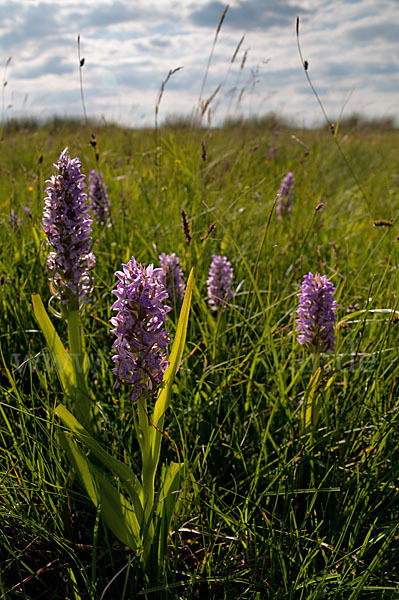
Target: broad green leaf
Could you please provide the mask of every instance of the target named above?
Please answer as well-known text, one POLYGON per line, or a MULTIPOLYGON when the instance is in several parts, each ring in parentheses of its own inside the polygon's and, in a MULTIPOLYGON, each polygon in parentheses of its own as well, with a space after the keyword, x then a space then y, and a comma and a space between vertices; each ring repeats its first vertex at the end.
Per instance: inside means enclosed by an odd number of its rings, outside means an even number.
POLYGON ((151 431, 156 432, 156 428, 162 429, 163 421, 163 417, 170 402, 172 384, 180 364, 185 344, 188 321, 193 285, 193 269, 191 269, 190 275, 187 284, 186 291, 178 322, 175 338, 169 358, 170 363, 164 374, 163 381, 164 386, 159 393, 154 409, 153 417, 152 421, 156 427, 151 431))
POLYGON ((118 538, 122 542, 134 550, 138 547, 140 528, 132 506, 128 501, 106 478, 104 473, 97 467, 90 463, 85 455, 69 434, 60 429, 59 434, 61 443, 73 467, 77 473, 89 497, 95 506, 100 505, 102 517, 109 528, 118 538))
POLYGON ((58 433, 61 444, 68 457, 68 459, 80 478, 83 485, 89 497, 95 506, 97 506, 100 500, 99 493, 91 471, 88 459, 69 434, 60 429, 58 433))
POLYGON ((103 472, 93 465, 90 466, 95 475, 97 484, 99 488, 101 501, 101 514, 107 526, 123 544, 134 550, 139 549, 140 537, 140 530, 133 505, 110 483, 103 472))
POLYGON ((152 427, 150 433, 150 455, 145 459, 150 461, 149 467, 152 472, 154 479, 159 460, 162 432, 163 428, 164 416, 170 402, 173 382, 176 374, 179 367, 185 345, 189 314, 190 310, 194 278, 194 269, 191 269, 187 284, 186 291, 179 318, 175 338, 169 358, 170 363, 164 374, 163 381, 163 387, 158 395, 155 405, 152 420, 152 427))
POLYGON ((168 529, 176 502, 179 496, 179 492, 184 468, 184 464, 181 463, 171 462, 168 467, 163 481, 163 485, 161 489, 159 503, 157 509, 157 514, 162 514, 162 518, 167 521, 168 529))
POLYGON ((160 491, 158 505, 156 510, 159 520, 160 518, 159 528, 158 551, 158 556, 160 560, 167 555, 168 540, 171 521, 173 516, 177 501, 180 495, 180 489, 184 468, 184 464, 171 462, 164 473, 163 480, 163 484, 160 491))
POLYGON ((313 374, 311 378, 305 391, 304 403, 302 412, 303 418, 304 431, 310 431, 316 425, 318 418, 318 411, 316 406, 317 402, 315 397, 318 383, 321 373, 321 368, 319 367, 313 374))
POLYGON ((49 318, 39 294, 32 294, 32 301, 34 312, 45 338, 53 360, 55 364, 58 376, 63 389, 69 396, 73 396, 76 385, 72 361, 70 356, 67 352, 49 318))
POLYGON ((84 351, 84 336, 80 324, 80 319, 79 310, 63 310, 63 318, 67 321, 69 354, 72 363, 76 388, 75 394, 73 398, 73 409, 79 420, 89 431, 99 431, 100 429, 98 422, 98 412, 94 402, 89 393, 86 382, 85 371, 85 364, 87 357, 84 351))
POLYGON ((137 477, 129 467, 117 459, 108 454, 83 427, 72 414, 68 411, 66 407, 61 404, 56 407, 55 412, 58 416, 77 438, 83 444, 102 462, 103 466, 119 477, 125 490, 130 496, 133 503, 137 519, 139 523, 143 523, 143 510, 140 498, 142 495, 142 487, 137 477))

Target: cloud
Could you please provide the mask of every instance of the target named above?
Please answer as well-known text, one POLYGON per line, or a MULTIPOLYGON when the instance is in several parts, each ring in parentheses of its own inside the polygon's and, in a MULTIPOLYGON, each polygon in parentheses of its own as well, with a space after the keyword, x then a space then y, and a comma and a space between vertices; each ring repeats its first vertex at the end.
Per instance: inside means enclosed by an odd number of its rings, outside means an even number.
POLYGON ((358 42, 362 42, 369 45, 372 40, 382 40, 385 42, 392 42, 396 44, 399 38, 399 28, 397 24, 388 22, 386 23, 365 25, 351 28, 347 33, 347 38, 352 41, 358 42))
POLYGON ((33 39, 38 40, 43 40, 57 34, 59 27, 57 20, 57 13, 51 3, 41 2, 36 5, 27 5, 23 3, 11 2, 4 5, 0 5, 0 19, 2 23, 2 30, 0 36, 0 47, 7 47, 11 50, 33 39))
POLYGON ((137 42, 135 45, 138 51, 145 53, 150 52, 163 52, 167 49, 172 47, 173 44, 171 39, 167 38, 157 37, 153 37, 143 42, 137 42))
MULTIPOLYGON (((294 24, 297 14, 307 14, 309 11, 301 5, 297 4, 292 4, 284 0, 280 0, 278 3, 273 0, 239 0, 237 4, 230 6, 223 22, 223 28, 230 27, 241 31, 252 30, 261 30, 265 31, 273 27, 281 27, 294 24)), ((204 27, 216 28, 218 24, 226 4, 215 0, 208 3, 198 10, 194 10, 190 16, 191 21, 196 25, 204 27)))
POLYGON ((155 38, 151 40, 151 46, 163 49, 167 48, 171 46, 171 42, 169 39, 155 38))
MULTIPOLYGON (((381 63, 379 62, 367 62, 367 63, 356 61, 348 61, 346 62, 331 62, 327 63, 325 72, 327 77, 331 77, 341 79, 344 77, 353 78, 354 73, 362 77, 375 75, 388 76, 398 74, 398 65, 392 62, 381 63)), ((397 88, 397 83, 391 79, 392 89, 397 88)))
POLYGON ((141 4, 137 2, 133 3, 119 1, 114 2, 100 3, 92 5, 89 10, 83 6, 83 10, 75 12, 76 16, 80 15, 80 22, 82 27, 98 28, 99 27, 107 28, 119 24, 135 23, 153 19, 158 15, 164 15, 153 5, 141 4))
POLYGON ((61 76, 62 75, 71 73, 76 71, 77 67, 66 62, 64 56, 51 56, 46 60, 37 64, 33 64, 27 62, 16 68, 13 72, 13 77, 21 79, 34 79, 40 77, 45 74, 57 75, 61 76))

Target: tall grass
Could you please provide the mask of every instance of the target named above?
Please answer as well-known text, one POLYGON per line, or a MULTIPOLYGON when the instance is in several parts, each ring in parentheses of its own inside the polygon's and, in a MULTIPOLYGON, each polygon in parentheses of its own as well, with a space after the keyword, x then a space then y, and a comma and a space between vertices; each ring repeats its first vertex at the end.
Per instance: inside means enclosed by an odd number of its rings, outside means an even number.
MULTIPOLYGON (((170 537, 167 593, 169 598, 284 599, 394 599, 399 585, 398 516, 398 284, 398 195, 396 130, 343 121, 337 134, 350 171, 327 130, 299 130, 272 120, 263 122, 231 123, 224 128, 160 127, 155 148, 153 132, 55 121, 42 127, 4 127, 0 160, 1 254, 1 374, 0 431, 1 459, 0 598, 59 598, 158 598, 162 592, 141 576, 136 557, 112 536, 84 494, 59 445, 53 407, 62 400, 62 392, 31 308, 31 292, 49 298, 41 226, 45 179, 52 175, 52 166, 65 146, 81 158, 86 174, 98 164, 90 142, 95 132, 97 159, 112 202, 112 228, 95 228, 96 278, 95 299, 84 315, 91 381, 104 422, 104 441, 121 460, 133 455, 131 467, 137 469, 138 448, 127 393, 112 392, 110 314, 115 271, 132 256, 144 263, 156 262, 159 252, 176 252, 186 275, 194 265, 196 281, 186 347, 161 451, 170 459, 182 458, 190 466, 189 483, 181 500, 180 520, 174 523, 170 537), (311 446, 300 432, 301 407, 312 370, 311 359, 296 341, 294 320, 300 281, 307 271, 326 273, 337 288, 338 314, 336 353, 325 357, 325 378, 320 388, 322 412, 311 446), (227 255, 233 264, 237 291, 222 319, 215 318, 206 303, 206 281, 212 253, 227 255), (295 173, 295 201, 291 216, 278 222, 272 209, 281 180, 288 171, 295 173), (181 222, 182 207, 190 223, 192 239, 188 246, 181 222), (7 223, 11 207, 22 221, 13 231, 7 223), (216 228, 202 241, 212 222, 216 228)), ((168 324, 173 337, 176 324, 173 314, 168 324)), ((61 322, 56 325, 65 342, 66 333, 61 322)))

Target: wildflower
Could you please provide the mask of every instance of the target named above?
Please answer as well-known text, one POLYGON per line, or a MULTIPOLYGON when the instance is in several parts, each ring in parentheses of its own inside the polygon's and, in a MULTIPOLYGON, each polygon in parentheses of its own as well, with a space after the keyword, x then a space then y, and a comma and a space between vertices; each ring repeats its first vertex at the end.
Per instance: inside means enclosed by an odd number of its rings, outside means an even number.
POLYGON ((14 231, 18 228, 20 227, 21 221, 19 217, 18 218, 14 210, 15 209, 11 209, 8 221, 10 228, 14 231))
POLYGON ((98 224, 103 225, 111 226, 110 209, 110 204, 106 187, 101 172, 96 172, 94 169, 90 171, 88 179, 89 185, 88 193, 90 205, 95 219, 98 224))
POLYGON ((183 301, 185 290, 185 285, 183 281, 183 271, 179 264, 180 260, 175 253, 168 255, 162 252, 159 256, 162 272, 160 278, 168 294, 172 309, 174 308, 183 301))
POLYGON ((277 194, 277 204, 276 209, 277 217, 280 221, 282 219, 284 214, 292 211, 293 206, 294 192, 294 174, 289 171, 282 181, 280 188, 277 194))
POLYGON ((233 294, 231 289, 233 278, 233 270, 230 261, 228 261, 227 257, 219 255, 212 255, 212 260, 207 281, 208 302, 211 310, 217 310, 219 306, 223 306, 223 311, 226 307, 226 304, 231 298, 233 294))
POLYGON ((334 328, 336 320, 335 313, 338 305, 333 298, 334 286, 325 275, 321 276, 317 273, 314 277, 310 271, 304 278, 298 298, 300 303, 297 312, 296 328, 299 333, 298 338, 298 342, 306 347, 312 352, 322 351, 333 352, 336 339, 334 333, 334 328))
POLYGON ((46 266, 55 294, 63 304, 68 304, 71 310, 77 310, 79 302, 88 303, 88 296, 93 290, 93 281, 90 271, 95 265, 95 257, 92 252, 91 231, 92 221, 88 213, 89 208, 86 204, 87 197, 85 189, 84 175, 80 172, 81 163, 78 157, 71 159, 67 147, 61 154, 58 162, 54 165, 59 172, 47 181, 45 204, 42 224, 47 236, 47 243, 54 249, 47 257, 46 266))
POLYGON ((122 265, 122 270, 114 273, 119 280, 113 294, 117 295, 117 300, 111 308, 118 313, 110 319, 115 328, 111 331, 117 336, 113 346, 116 352, 112 359, 116 366, 112 370, 116 377, 115 388, 119 387, 122 382, 133 386, 131 397, 133 401, 137 400, 145 389, 153 391, 162 380, 164 371, 168 364, 166 350, 169 340, 169 334, 164 328, 168 309, 163 302, 167 297, 161 278, 163 271, 159 268, 154 268, 152 264, 145 268, 132 257, 128 263, 122 265))

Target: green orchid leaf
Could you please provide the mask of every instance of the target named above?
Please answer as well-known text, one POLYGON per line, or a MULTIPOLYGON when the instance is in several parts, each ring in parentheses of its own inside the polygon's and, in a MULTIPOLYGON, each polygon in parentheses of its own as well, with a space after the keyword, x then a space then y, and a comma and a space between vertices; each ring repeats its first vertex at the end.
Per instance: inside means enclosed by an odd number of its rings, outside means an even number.
POLYGON ((56 414, 71 431, 81 443, 93 453, 101 462, 103 466, 119 477, 124 488, 129 495, 134 506, 136 516, 139 523, 143 523, 143 511, 141 499, 143 495, 142 487, 137 477, 129 467, 117 459, 108 454, 84 428, 68 410, 66 407, 60 404, 55 409, 56 414))
POLYGON ((32 302, 35 315, 43 333, 53 361, 56 367, 57 373, 64 392, 70 396, 74 396, 76 387, 75 377, 72 360, 61 341, 46 311, 42 301, 40 295, 36 294, 32 294, 32 302))
POLYGON ((319 413, 316 396, 317 392, 318 383, 320 378, 321 372, 320 366, 313 374, 309 381, 308 386, 305 392, 304 403, 302 409, 302 419, 304 431, 310 431, 316 426, 319 413))
POLYGON ((72 466, 78 475, 89 497, 95 506, 98 506, 100 499, 99 491, 92 473, 88 459, 73 439, 70 434, 60 429, 58 433, 61 444, 72 466))
POLYGON ((181 483, 183 478, 184 464, 171 462, 166 470, 164 470, 163 483, 159 496, 159 501, 157 507, 157 514, 160 520, 158 554, 160 558, 167 555, 168 540, 170 527, 171 522, 178 499, 180 495, 181 487, 181 483))
POLYGON ((101 512, 104 521, 109 528, 122 543, 135 550, 139 547, 140 531, 140 527, 137 520, 133 506, 106 478, 105 474, 97 467, 91 463, 69 433, 59 430, 59 436, 61 444, 68 457, 72 466, 77 473, 90 499, 96 507, 100 504, 101 512))
POLYGON ((163 381, 163 387, 158 396, 154 409, 152 422, 156 427, 152 429, 154 445, 157 437, 154 433, 158 433, 155 428, 162 429, 163 425, 163 418, 166 410, 170 402, 172 386, 174 379, 179 367, 185 345, 187 328, 190 309, 194 277, 192 268, 187 284, 186 291, 180 314, 175 337, 169 359, 170 363, 164 374, 163 381))
POLYGON ((162 519, 165 519, 168 523, 168 528, 172 517, 175 505, 179 495, 181 482, 184 469, 184 464, 182 463, 171 462, 166 470, 163 480, 163 484, 161 489, 159 502, 157 509, 157 513, 162 515, 162 519))
POLYGON ((125 496, 114 487, 108 480, 103 472, 92 464, 91 469, 95 475, 96 481, 99 489, 101 501, 101 514, 104 521, 107 526, 122 543, 134 550, 138 550, 140 546, 140 529, 133 505, 127 500, 125 496))

